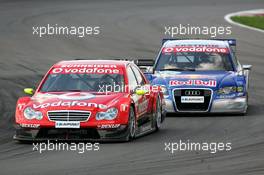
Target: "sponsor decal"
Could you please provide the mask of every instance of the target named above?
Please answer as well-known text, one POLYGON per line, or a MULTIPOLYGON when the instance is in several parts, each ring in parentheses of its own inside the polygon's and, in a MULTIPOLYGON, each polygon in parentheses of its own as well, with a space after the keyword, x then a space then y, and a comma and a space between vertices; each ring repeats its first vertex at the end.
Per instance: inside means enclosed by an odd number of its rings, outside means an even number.
POLYGON ((121 104, 120 107, 120 111, 124 111, 122 112, 128 111, 129 107, 129 105, 125 104, 121 104))
POLYGON ((26 104, 25 103, 21 103, 17 105, 18 110, 22 110, 23 108, 26 104))
POLYGON ((243 93, 239 94, 235 94, 225 95, 220 95, 215 98, 219 99, 230 99, 240 95, 241 95, 242 97, 243 93))
POLYGON ((120 68, 119 70, 116 66, 116 65, 100 65, 93 64, 95 65, 85 64, 70 64, 66 65, 62 65, 61 67, 56 67, 52 69, 51 74, 121 74, 122 72, 120 68))
POLYGON ((117 68, 117 66, 113 64, 65 64, 67 65, 63 65, 60 67, 67 68, 117 68))
POLYGON ((221 48, 220 45, 212 44, 175 44, 174 47, 212 47, 221 48))
POLYGON ((202 96, 181 96, 181 103, 204 103, 204 97, 202 96))
POLYGON ((20 124, 21 127, 28 128, 37 128, 41 125, 39 124, 20 124))
POLYGON ((57 106, 64 107, 70 107, 74 106, 85 107, 93 107, 102 109, 106 109, 107 107, 107 106, 103 104, 91 103, 86 102, 82 101, 66 101, 68 102, 62 101, 58 101, 56 102, 39 104, 33 104, 33 108, 36 109, 40 108, 55 107, 59 107, 57 106))
POLYGON ((210 47, 165 47, 162 49, 162 53, 183 52, 208 52, 223 53, 227 53, 229 52, 228 48, 224 48, 210 47))
POLYGON ((169 86, 181 86, 185 85, 190 86, 201 86, 216 87, 217 83, 217 81, 215 80, 202 80, 196 79, 198 80, 188 80, 184 81, 176 80, 172 80, 169 82, 169 86))
POLYGON ((57 95, 56 94, 57 98, 64 100, 86 100, 90 99, 95 98, 95 95, 87 93, 80 93, 72 92, 74 93, 69 93, 61 95, 57 95))
POLYGON ((162 72, 158 72, 160 73, 156 75, 163 77, 164 78, 170 78, 185 79, 215 79, 215 76, 211 75, 206 75, 192 74, 188 75, 184 74, 181 72, 164 71, 163 71, 160 71, 162 72))
POLYGON ((98 128, 103 129, 110 129, 117 128, 121 125, 119 124, 104 124, 100 125, 97 125, 98 128))
POLYGON ((56 121, 55 126, 55 128, 80 128, 80 122, 72 121, 56 121))
POLYGON ((34 100, 43 100, 51 98, 57 98, 63 100, 87 100, 97 97, 94 95, 89 93, 83 92, 70 92, 72 93, 58 94, 51 94, 47 93, 43 94, 38 94, 34 97, 31 98, 34 100))
POLYGON ((214 79, 216 77, 209 75, 211 76, 207 75, 201 75, 197 74, 185 75, 187 74, 183 75, 182 74, 178 75, 174 75, 174 77, 184 79, 210 79, 210 78, 214 79))

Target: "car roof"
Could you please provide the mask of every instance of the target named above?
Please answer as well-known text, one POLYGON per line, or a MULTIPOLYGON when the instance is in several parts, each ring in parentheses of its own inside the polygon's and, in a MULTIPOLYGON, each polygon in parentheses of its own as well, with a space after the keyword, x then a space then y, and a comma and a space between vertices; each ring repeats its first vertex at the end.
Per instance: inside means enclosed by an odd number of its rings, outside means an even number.
POLYGON ((59 66, 59 67, 67 65, 77 65, 75 64, 80 65, 78 64, 83 65, 87 65, 85 64, 90 65, 114 65, 118 67, 119 68, 125 67, 130 63, 131 63, 130 61, 118 60, 64 60, 59 62, 54 65, 55 67, 59 66))
POLYGON ((229 46, 228 42, 227 41, 215 40, 209 40, 195 39, 192 39, 188 40, 169 40, 164 43, 163 47, 172 47, 178 45, 214 45, 218 47, 224 48, 228 48, 229 46))

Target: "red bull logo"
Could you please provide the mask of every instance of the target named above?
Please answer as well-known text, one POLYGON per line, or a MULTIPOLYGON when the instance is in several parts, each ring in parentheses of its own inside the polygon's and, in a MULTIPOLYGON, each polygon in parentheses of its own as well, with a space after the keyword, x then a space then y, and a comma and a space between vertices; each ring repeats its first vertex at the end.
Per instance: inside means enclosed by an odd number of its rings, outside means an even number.
POLYGON ((198 80, 188 80, 184 81, 178 80, 172 80, 169 82, 169 86, 185 86, 183 85, 190 86, 201 86, 216 87, 217 83, 217 81, 215 80, 202 80, 196 79, 198 80))

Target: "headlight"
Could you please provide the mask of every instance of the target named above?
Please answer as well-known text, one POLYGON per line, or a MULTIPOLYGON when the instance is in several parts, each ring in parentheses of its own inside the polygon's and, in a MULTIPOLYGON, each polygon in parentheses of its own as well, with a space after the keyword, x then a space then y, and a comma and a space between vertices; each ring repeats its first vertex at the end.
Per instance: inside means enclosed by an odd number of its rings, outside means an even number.
POLYGON ((225 95, 230 94, 236 92, 237 92, 237 87, 233 86, 229 86, 231 87, 225 87, 221 88, 218 90, 218 94, 225 95))
POLYGON ((244 90, 243 86, 239 86, 238 88, 237 86, 237 92, 243 92, 244 90))
POLYGON ((112 120, 116 118, 118 113, 118 110, 115 108, 111 108, 109 109, 105 112, 98 112, 96 115, 96 120, 112 120))
POLYGON ((41 112, 40 111, 36 111, 30 107, 27 107, 24 111, 24 117, 29 120, 35 119, 40 120, 44 117, 43 116, 41 112))

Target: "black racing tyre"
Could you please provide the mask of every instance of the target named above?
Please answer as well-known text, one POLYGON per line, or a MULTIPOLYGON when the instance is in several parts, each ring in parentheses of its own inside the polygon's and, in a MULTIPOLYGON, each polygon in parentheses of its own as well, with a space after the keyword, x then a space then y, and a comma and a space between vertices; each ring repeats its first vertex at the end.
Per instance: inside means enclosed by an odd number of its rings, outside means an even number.
POLYGON ((156 131, 158 131, 160 129, 162 121, 162 111, 160 99, 158 96, 156 103, 156 109, 155 111, 153 121, 154 119, 154 126, 156 131))
POLYGON ((136 120, 134 108, 131 105, 129 115, 128 127, 128 130, 127 135, 125 140, 128 141, 130 141, 134 139, 136 134, 136 120))

